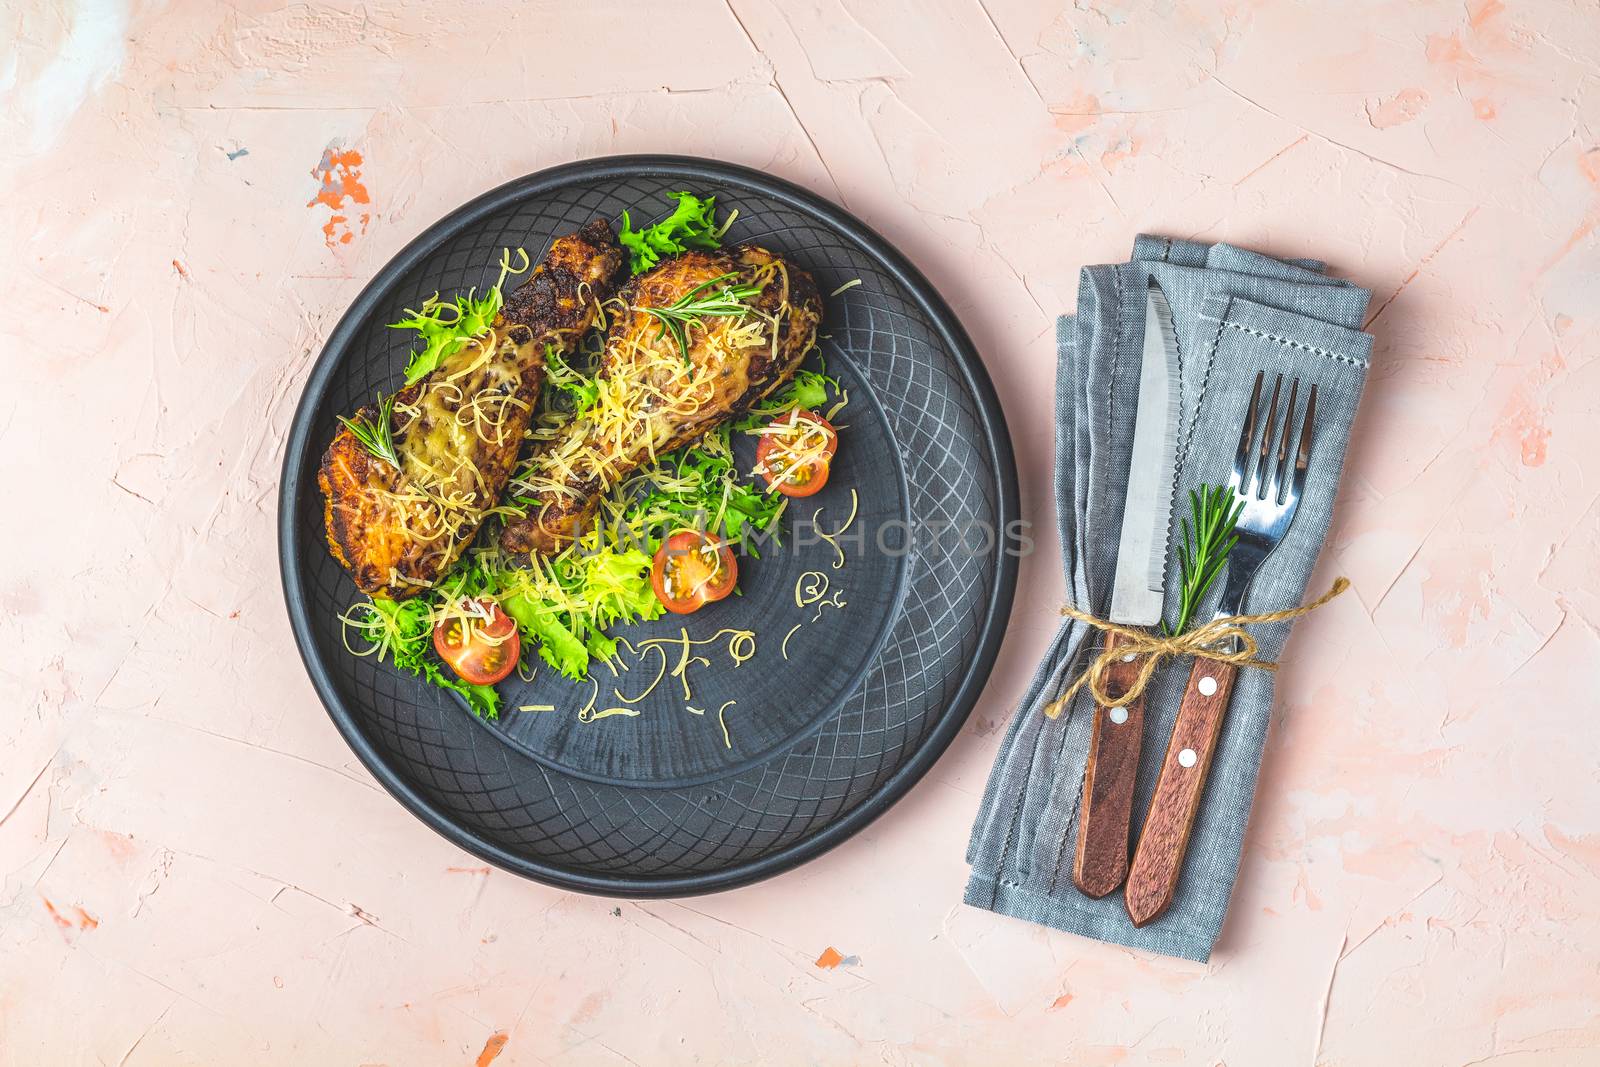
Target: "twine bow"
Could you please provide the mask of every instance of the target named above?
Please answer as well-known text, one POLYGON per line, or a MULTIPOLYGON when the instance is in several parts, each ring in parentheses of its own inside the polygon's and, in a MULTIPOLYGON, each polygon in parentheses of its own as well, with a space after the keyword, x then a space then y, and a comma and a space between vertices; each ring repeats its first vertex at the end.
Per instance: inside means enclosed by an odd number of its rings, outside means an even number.
POLYGON ((1309 604, 1268 613, 1220 617, 1172 637, 1116 623, 1064 605, 1061 614, 1122 639, 1102 650, 1061 696, 1044 707, 1046 716, 1056 718, 1079 690, 1087 686, 1098 705, 1107 708, 1125 706, 1138 698, 1164 660, 1185 655, 1200 656, 1232 665, 1275 671, 1278 663, 1257 658, 1258 643, 1244 626, 1292 620, 1319 609, 1348 589, 1349 580, 1339 576, 1325 594, 1309 604), (1115 696, 1105 688, 1106 673, 1114 664, 1130 656, 1141 657, 1139 673, 1127 688, 1115 696))

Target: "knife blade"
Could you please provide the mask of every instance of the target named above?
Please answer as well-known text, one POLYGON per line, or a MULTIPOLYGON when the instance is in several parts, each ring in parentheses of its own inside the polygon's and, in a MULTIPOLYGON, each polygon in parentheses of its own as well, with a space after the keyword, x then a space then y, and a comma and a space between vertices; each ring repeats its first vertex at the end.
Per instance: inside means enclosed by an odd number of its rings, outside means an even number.
POLYGON ((1159 285, 1152 278, 1147 293, 1139 392, 1126 494, 1109 613, 1110 621, 1147 627, 1160 621, 1164 600, 1169 528, 1174 482, 1178 425, 1177 345, 1170 307, 1159 285))
MULTIPOLYGON (((1160 621, 1163 609, 1179 418, 1177 383, 1178 351, 1170 306, 1154 278, 1148 284, 1132 448, 1109 612, 1111 622, 1150 627, 1160 621)), ((1142 741, 1143 696, 1119 708, 1096 707, 1086 768, 1073 881, 1084 894, 1097 898, 1109 894, 1126 880, 1129 862, 1129 831, 1135 778, 1142 741)), ((1112 691, 1124 689, 1140 671, 1138 659, 1130 654, 1108 671, 1112 691)), ((1117 645, 1115 635, 1108 638, 1108 648, 1117 645)))

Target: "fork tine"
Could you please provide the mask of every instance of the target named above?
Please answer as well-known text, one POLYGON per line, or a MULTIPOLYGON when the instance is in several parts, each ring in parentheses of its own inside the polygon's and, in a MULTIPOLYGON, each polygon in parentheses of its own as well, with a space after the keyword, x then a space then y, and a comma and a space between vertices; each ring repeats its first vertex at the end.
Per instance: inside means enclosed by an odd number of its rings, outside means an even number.
POLYGON ((1249 463, 1259 401, 1265 373, 1258 371, 1244 422, 1241 438, 1236 453, 1233 469, 1233 478, 1238 488, 1239 495, 1243 496, 1245 483, 1250 472, 1249 463))
POLYGON ((1292 489, 1296 500, 1302 495, 1307 475, 1314 420, 1317 386, 1312 384, 1308 395, 1301 432, 1296 452, 1292 489))
POLYGON ((1282 431, 1277 440, 1277 460, 1267 498, 1271 503, 1281 503, 1287 486, 1286 474, 1291 438, 1295 436, 1295 420, 1298 378, 1292 380, 1286 407, 1282 431))
POLYGON ((1258 458, 1250 485, 1249 495, 1265 500, 1266 483, 1268 479, 1268 465, 1276 429, 1278 399, 1281 386, 1281 374, 1275 377, 1270 404, 1261 437, 1258 458))

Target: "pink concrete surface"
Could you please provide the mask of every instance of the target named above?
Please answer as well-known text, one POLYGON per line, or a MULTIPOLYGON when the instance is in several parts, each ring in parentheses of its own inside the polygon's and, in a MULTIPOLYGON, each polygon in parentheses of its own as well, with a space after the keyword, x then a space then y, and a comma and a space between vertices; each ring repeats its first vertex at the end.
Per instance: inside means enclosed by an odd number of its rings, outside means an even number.
POLYGON ((1600 191, 1600 14, 1592 0, 1114 2, 697 0, 677 4, 22 0, 0 15, 0 266, 5 282, 0 469, 5 500, 0 742, 0 1064, 916 1064, 1539 1065, 1600 1063, 1600 191), (957 745, 907 800, 851 843, 791 875, 720 897, 621 904, 557 892, 484 867, 414 821, 360 768, 319 707, 291 644, 274 561, 275 496, 284 434, 310 364, 336 318, 377 267, 441 213, 508 178, 577 158, 636 150, 705 154, 765 168, 840 201, 889 236, 935 280, 968 324, 997 382, 1020 454, 1027 515, 1048 530, 1053 316, 1072 307, 1079 265, 1123 258, 1140 229, 1317 257, 1374 290, 1375 357, 1338 516, 1317 582, 1349 574, 1355 590, 1301 626, 1286 667, 1242 874, 1216 959, 1201 967, 1093 943, 961 906, 963 846, 1002 727, 1051 631, 1063 592, 1052 542, 1028 563, 995 677, 957 745))

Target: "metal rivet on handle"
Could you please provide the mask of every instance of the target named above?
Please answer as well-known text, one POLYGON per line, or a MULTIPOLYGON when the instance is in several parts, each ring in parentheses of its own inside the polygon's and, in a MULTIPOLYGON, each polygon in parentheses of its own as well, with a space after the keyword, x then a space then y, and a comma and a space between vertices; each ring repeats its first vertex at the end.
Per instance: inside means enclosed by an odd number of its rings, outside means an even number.
POLYGON ((1184 748, 1178 755, 1178 761, 1181 766, 1185 768, 1193 767, 1197 761, 1197 754, 1193 749, 1184 748))
POLYGON ((1128 711, 1125 707, 1118 706, 1108 709, 1108 717, 1112 723, 1120 725, 1127 722, 1129 716, 1128 711))
POLYGON ((1209 697, 1217 692, 1218 686, 1216 679, 1210 676, 1204 676, 1198 680, 1197 686, 1198 690, 1202 695, 1209 697))

